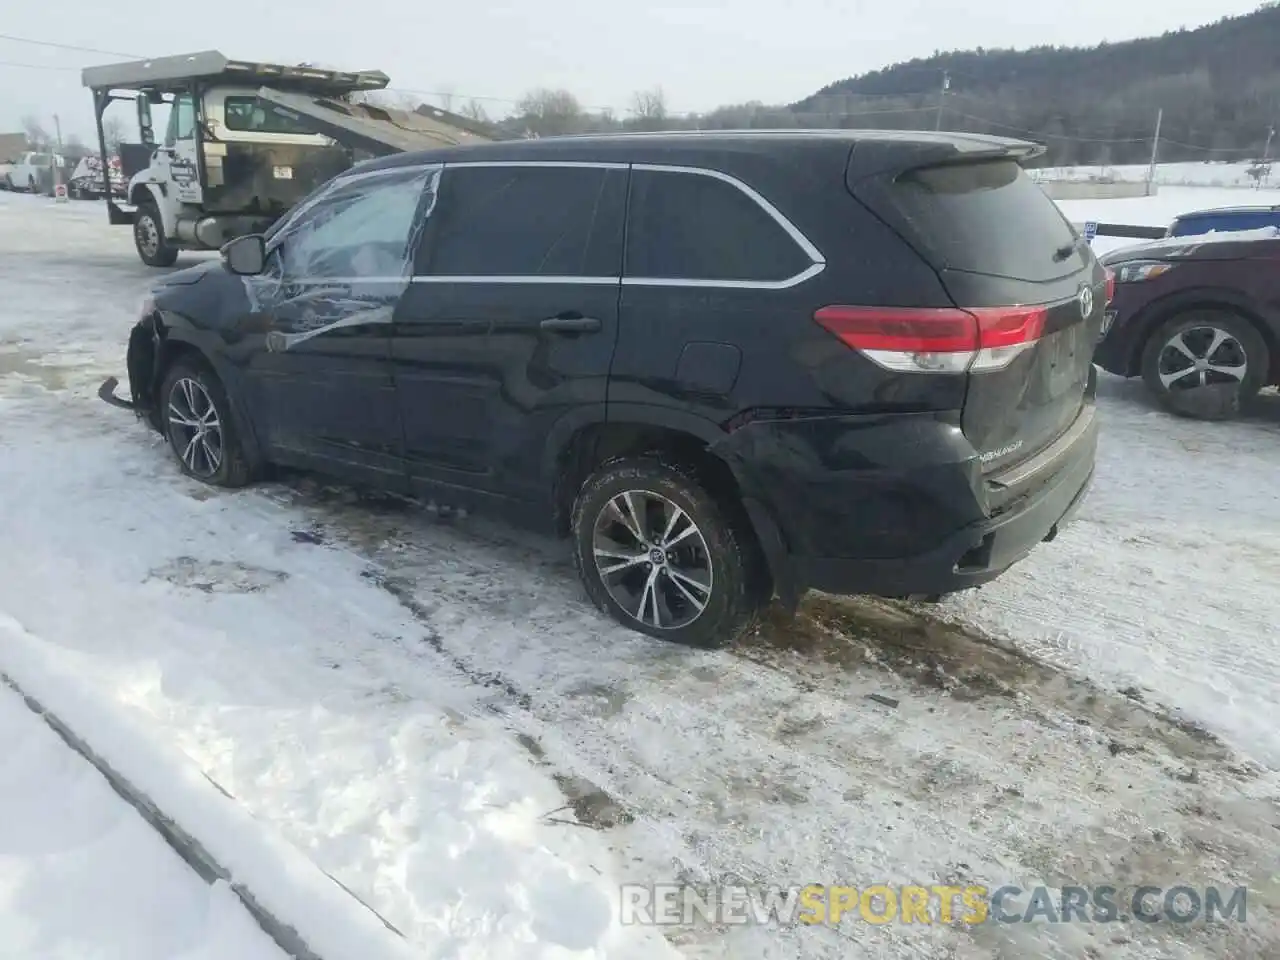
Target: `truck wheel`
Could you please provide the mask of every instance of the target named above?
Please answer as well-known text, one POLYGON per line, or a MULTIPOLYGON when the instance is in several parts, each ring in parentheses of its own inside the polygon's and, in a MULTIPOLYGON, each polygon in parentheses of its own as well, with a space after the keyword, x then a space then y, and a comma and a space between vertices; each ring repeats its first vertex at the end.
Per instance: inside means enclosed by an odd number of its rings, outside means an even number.
POLYGON ((653 456, 607 462, 586 481, 577 498, 572 519, 575 565, 593 603, 625 626, 656 638, 704 648, 720 647, 733 643, 754 624, 759 605, 752 589, 753 543, 727 508, 706 491, 693 471, 681 465, 665 463, 653 456))
POLYGON ((1249 320, 1227 309, 1198 309, 1175 316, 1160 326, 1150 336, 1143 350, 1142 373, 1145 383, 1167 410, 1186 417, 1203 420, 1224 420, 1232 418, 1265 384, 1270 365, 1266 342, 1249 320))
POLYGON ((150 267, 170 267, 176 262, 178 251, 168 240, 165 235, 160 215, 153 203, 143 203, 138 206, 135 217, 134 230, 135 246, 142 261, 150 267))

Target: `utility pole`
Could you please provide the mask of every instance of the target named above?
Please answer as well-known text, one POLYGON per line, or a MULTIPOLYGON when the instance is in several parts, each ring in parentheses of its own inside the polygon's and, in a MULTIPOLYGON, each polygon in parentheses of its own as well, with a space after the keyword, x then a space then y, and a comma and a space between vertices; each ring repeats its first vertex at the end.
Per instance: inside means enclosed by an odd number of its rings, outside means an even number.
POLYGON ((1163 114, 1163 110, 1161 107, 1158 112, 1153 143, 1152 152, 1147 181, 1148 189, 1148 196, 1151 192, 1150 188, 1154 182, 1156 169, 1163 114))
POLYGON ((63 143, 59 116, 55 113, 53 117, 55 125, 55 136, 57 147, 56 153, 50 156, 52 190, 54 197, 60 199, 59 190, 61 183, 61 171, 59 167, 59 163, 62 157, 63 143))
POLYGON ((950 75, 948 71, 944 71, 938 101, 935 129, 941 131, 946 94, 950 87, 950 75))

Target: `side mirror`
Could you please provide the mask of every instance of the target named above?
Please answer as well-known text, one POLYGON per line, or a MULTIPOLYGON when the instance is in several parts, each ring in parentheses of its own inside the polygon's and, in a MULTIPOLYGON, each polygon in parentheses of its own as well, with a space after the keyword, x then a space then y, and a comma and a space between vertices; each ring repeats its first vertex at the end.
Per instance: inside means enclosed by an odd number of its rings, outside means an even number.
POLYGON ((265 238, 260 234, 249 234, 232 239, 222 246, 220 252, 225 268, 231 273, 241 276, 255 276, 261 274, 265 268, 266 256, 265 238))
POLYGON ((151 114, 151 106, 150 97, 145 95, 139 95, 136 99, 137 118, 141 142, 148 147, 154 146, 155 142, 151 114))

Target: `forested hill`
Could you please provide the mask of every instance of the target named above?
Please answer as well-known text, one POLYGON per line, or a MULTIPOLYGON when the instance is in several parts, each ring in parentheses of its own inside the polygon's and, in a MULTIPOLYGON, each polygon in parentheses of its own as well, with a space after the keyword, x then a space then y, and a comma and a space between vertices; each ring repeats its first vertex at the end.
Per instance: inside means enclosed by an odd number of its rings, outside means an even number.
POLYGON ((1160 160, 1252 160, 1262 155, 1270 127, 1280 118, 1280 2, 1270 2, 1251 14, 1161 36, 1088 48, 1039 47, 1023 51, 982 49, 937 54, 834 83, 790 108, 808 125, 914 128, 934 128, 941 95, 944 128, 1029 137, 1047 142, 1051 150, 1045 164, 1134 163, 1148 161, 1158 109, 1163 108, 1160 160), (950 76, 950 90, 940 95, 944 76, 950 76))

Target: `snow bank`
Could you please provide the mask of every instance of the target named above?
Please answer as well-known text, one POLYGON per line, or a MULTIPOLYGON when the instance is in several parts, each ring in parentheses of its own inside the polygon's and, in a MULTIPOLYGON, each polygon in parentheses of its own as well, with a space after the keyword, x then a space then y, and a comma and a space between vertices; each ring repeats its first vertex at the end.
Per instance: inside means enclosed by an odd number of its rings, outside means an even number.
POLYGON ((407 944, 299 852, 264 828, 197 771, 179 751, 161 746, 141 732, 60 664, 45 645, 5 613, 0 613, 0 647, 3 651, 3 669, 20 688, 78 733, 113 769, 144 794, 160 810, 197 839, 230 876, 232 882, 248 889, 258 903, 282 922, 294 927, 308 947, 325 960, 409 960, 416 955, 407 944))
POLYGON ((98 960, 287 960, 277 946, 263 933, 225 883, 211 886, 191 871, 164 841, 116 794, 91 765, 80 758, 12 691, 0 686, 0 956, 25 960, 88 958, 98 960))

